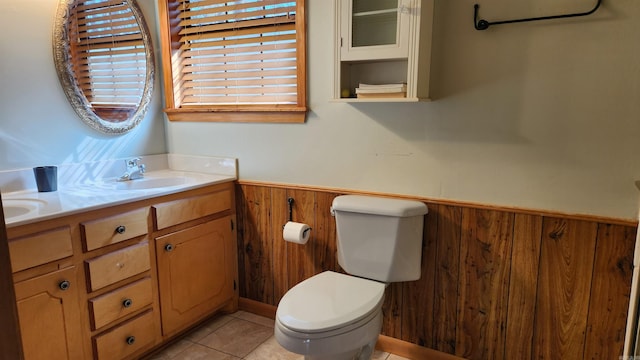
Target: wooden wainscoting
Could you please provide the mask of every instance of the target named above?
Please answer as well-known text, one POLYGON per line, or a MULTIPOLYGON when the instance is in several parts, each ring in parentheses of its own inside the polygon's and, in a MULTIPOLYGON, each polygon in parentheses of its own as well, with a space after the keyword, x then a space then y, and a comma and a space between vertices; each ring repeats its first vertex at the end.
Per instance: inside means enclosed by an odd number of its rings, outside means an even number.
MULTIPOLYGON (((425 221, 421 280, 390 284, 385 295, 383 335, 443 352, 470 359, 617 359, 622 352, 631 280, 636 223, 584 216, 460 204, 417 199, 426 203, 429 208, 425 221)), ((270 305, 276 305, 287 290, 304 279, 325 270, 341 271, 337 263, 334 219, 330 214, 331 201, 340 191, 269 184, 241 182, 237 189, 238 239, 240 275, 240 296, 270 305), (294 198, 293 221, 308 223, 312 228, 311 238, 305 246, 282 241, 282 227, 288 219, 288 197, 294 198)))

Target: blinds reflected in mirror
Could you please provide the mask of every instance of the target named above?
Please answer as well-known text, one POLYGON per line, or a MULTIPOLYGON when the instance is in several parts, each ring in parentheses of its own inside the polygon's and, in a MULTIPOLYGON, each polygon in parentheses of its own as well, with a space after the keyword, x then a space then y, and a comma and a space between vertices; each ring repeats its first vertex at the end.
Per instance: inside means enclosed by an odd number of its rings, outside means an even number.
POLYGON ((146 66, 145 46, 139 25, 127 2, 123 0, 88 0, 90 1, 77 2, 70 15, 68 25, 70 58, 75 79, 79 87, 94 111, 99 117, 113 122, 126 121, 138 108, 144 91, 147 71, 146 66))
POLYGON ((296 5, 296 1, 270 0, 245 0, 231 1, 209 0, 180 0, 175 3, 179 16, 178 32, 180 45, 178 59, 174 59, 174 70, 174 97, 178 106, 246 104, 296 104, 298 100, 297 84, 296 5))

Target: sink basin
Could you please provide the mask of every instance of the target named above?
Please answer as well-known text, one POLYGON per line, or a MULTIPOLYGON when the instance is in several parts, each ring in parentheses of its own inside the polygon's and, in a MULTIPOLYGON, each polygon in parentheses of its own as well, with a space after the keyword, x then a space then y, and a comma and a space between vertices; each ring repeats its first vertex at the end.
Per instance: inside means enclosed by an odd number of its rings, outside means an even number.
POLYGON ((117 182, 115 188, 118 190, 144 190, 162 188, 177 186, 186 184, 188 180, 186 177, 180 176, 173 177, 145 178, 127 181, 117 182))
POLYGON ((11 218, 27 214, 31 212, 30 208, 19 206, 12 205, 4 206, 3 204, 3 209, 5 218, 11 218))
POLYGON ((33 213, 39 210, 39 208, 47 204, 47 202, 43 200, 35 199, 4 199, 2 203, 5 220, 33 213))

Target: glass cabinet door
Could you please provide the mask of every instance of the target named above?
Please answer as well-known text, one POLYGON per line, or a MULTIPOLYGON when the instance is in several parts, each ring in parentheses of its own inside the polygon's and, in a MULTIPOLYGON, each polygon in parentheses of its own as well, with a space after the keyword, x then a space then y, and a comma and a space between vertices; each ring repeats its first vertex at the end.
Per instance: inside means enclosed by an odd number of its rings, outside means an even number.
POLYGON ((415 0, 340 0, 341 6, 341 34, 342 60, 355 60, 401 58, 407 57, 410 8, 415 0))

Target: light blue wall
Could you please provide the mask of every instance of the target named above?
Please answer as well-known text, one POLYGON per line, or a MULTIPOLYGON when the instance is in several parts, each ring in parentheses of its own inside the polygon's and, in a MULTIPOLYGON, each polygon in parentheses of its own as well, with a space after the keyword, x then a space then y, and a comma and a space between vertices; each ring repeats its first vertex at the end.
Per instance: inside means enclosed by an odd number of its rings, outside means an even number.
MULTIPOLYGON (((103 135, 95 131, 81 121, 68 103, 58 80, 53 60, 52 47, 52 32, 58 1, 46 0, 23 0, 19 1, 3 1, 0 16, 0 93, 0 170, 5 170, 44 165, 90 161, 166 152, 165 129, 161 106, 160 82, 156 80, 156 91, 149 111, 140 126, 125 135, 116 137, 103 135)), ((147 19, 148 24, 157 40, 154 0, 144 0, 139 3, 147 19)), ((156 51, 160 47, 156 39, 156 51)))
MULTIPOLYGON (((473 2, 456 0, 436 0, 436 7, 431 88, 436 100, 430 103, 402 104, 348 104, 331 102, 333 70, 333 1, 308 0, 308 121, 301 125, 273 124, 168 123, 168 145, 171 152, 190 154, 239 157, 239 179, 269 181, 386 192, 480 203, 635 219, 638 207, 638 191, 633 182, 640 178, 640 0, 605 1, 601 10, 591 17, 525 24, 506 25, 479 32, 473 29, 473 2)), ((483 0, 481 14, 489 20, 580 11, 593 5, 590 1, 544 0, 510 2, 506 0, 483 0)))
MULTIPOLYGON (((431 88, 436 100, 430 103, 404 104, 349 104, 330 102, 333 73, 333 2, 328 0, 307 0, 308 30, 308 75, 309 112, 306 124, 169 123, 163 120, 159 83, 149 114, 140 127, 121 137, 102 136, 82 123, 69 106, 59 85, 52 59, 51 34, 57 1, 45 0, 4 1, 0 21, 0 170, 54 164, 169 152, 198 155, 238 157, 240 179, 268 181, 386 192, 498 205, 636 219, 639 195, 634 183, 640 176, 640 0, 606 1, 597 13, 587 18, 495 27, 483 33, 472 29, 473 2, 436 0, 436 7, 431 88)), ((573 0, 542 0, 530 1, 483 0, 481 14, 489 20, 580 10, 584 5, 573 0)), ((155 0, 139 0, 154 35, 158 52, 155 0)))

